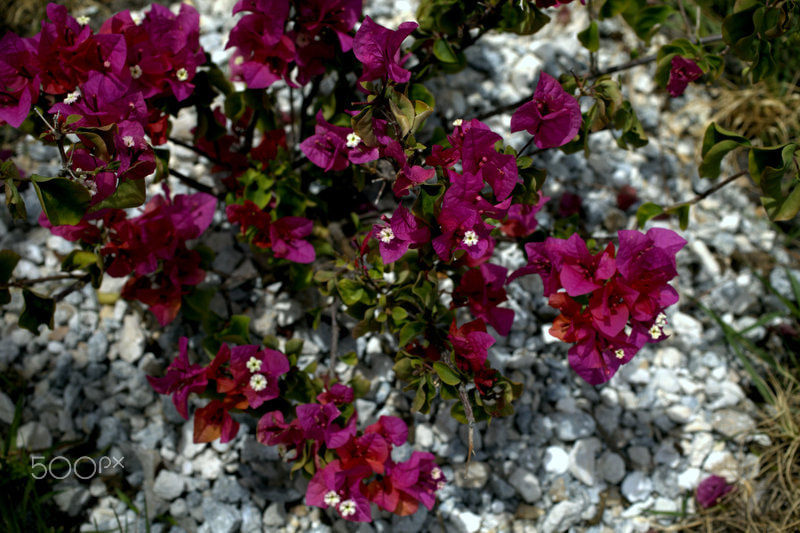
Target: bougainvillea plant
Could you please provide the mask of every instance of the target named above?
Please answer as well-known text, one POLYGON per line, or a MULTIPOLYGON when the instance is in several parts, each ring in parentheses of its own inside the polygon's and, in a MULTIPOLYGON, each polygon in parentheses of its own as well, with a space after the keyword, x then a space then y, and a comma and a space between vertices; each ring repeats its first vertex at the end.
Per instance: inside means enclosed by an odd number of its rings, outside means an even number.
MULTIPOLYGON (((518 151, 480 119, 464 117, 445 125, 433 114, 437 104, 425 81, 466 68, 465 50, 490 30, 534 36, 566 2, 502 0, 459 5, 439 0, 422 0, 417 19, 390 29, 363 15, 361 0, 240 0, 231 13, 238 17, 228 39, 230 63, 216 66, 200 45, 198 11, 184 4, 175 12, 156 4, 138 18, 126 10, 103 22, 73 17, 64 6, 51 5, 36 36, 4 35, 0 41, 0 121, 57 147, 62 166, 58 176, 23 175, 10 153, 3 151, 0 172, 7 206, 15 219, 27 218, 20 189, 33 187, 43 210, 38 222, 76 245, 61 263, 70 287, 48 297, 12 275, 20 256, 9 250, 0 251, 0 306, 19 288, 25 303, 18 325, 33 330, 52 323, 55 303, 87 282, 98 288, 104 275, 126 278, 121 297, 144 304, 160 327, 179 320, 202 341, 182 337, 163 377, 149 377, 155 391, 171 396, 178 413, 188 420, 192 393, 209 401, 193 411, 195 442, 230 441, 238 434, 242 416, 257 417, 257 441, 278 448, 291 467, 309 478, 306 501, 351 521, 370 521, 373 506, 403 516, 432 505, 447 480, 434 455, 417 450, 401 461, 391 451, 407 442, 408 423, 399 416, 383 416, 361 428, 354 403, 371 385, 357 371, 346 381, 335 372, 337 359, 358 365, 355 354, 337 355, 337 345, 313 363, 301 359, 302 341, 271 336, 253 344, 246 315, 219 316, 208 304, 227 284, 205 284, 215 254, 202 241, 208 227, 229 227, 250 249, 262 279, 284 281, 288 291, 313 291, 317 304, 306 316, 317 325, 327 310, 337 339, 342 311, 355 320, 350 336, 390 333, 396 341, 395 374, 413 398, 412 411, 427 413, 436 401, 450 401, 452 417, 471 427, 477 422, 511 414, 522 387, 491 367, 488 355, 498 336, 509 335, 516 315, 507 305, 507 286, 523 275, 540 275, 549 305, 558 311, 549 333, 569 345, 567 362, 588 384, 602 385, 646 345, 667 339, 666 309, 678 301, 676 257, 686 241, 670 229, 622 230, 614 241, 599 242, 569 223, 542 229, 535 218, 549 199, 541 193, 546 174, 528 148, 588 152, 591 133, 612 128, 621 149, 635 149, 648 143, 640 122, 612 74, 655 60, 657 83, 673 97, 732 72, 749 83, 777 75, 773 57, 797 40, 797 4, 736 3, 719 23, 721 35, 699 35, 686 23, 686 35, 660 47, 655 55, 599 70, 594 57, 600 46, 597 20, 620 15, 644 43, 677 19, 670 3, 634 1, 589 4, 590 26, 576 36, 589 51, 592 67, 585 73, 541 72, 528 97, 510 107, 510 132, 525 132, 527 143, 518 151), (169 147, 179 143, 209 161, 213 186, 170 168, 169 147), (171 119, 188 107, 197 119, 191 142, 170 137, 171 119), (512 273, 497 263, 495 251, 501 244, 525 250, 527 263, 512 273), (173 195, 175 179, 196 192, 173 195)), ((750 175, 762 191, 765 210, 776 221, 794 217, 800 207, 797 180, 785 187, 784 174, 795 172, 796 144, 755 148, 746 138, 711 123, 702 142, 700 175, 718 180, 723 156, 736 148, 748 152, 750 175)), ((676 215, 685 229, 691 201, 673 206, 642 205, 636 213, 640 228, 655 215, 676 215)), ((580 212, 580 195, 563 195, 558 213, 566 219, 580 212)), ((631 207, 637 196, 628 190, 619 203, 631 207)))

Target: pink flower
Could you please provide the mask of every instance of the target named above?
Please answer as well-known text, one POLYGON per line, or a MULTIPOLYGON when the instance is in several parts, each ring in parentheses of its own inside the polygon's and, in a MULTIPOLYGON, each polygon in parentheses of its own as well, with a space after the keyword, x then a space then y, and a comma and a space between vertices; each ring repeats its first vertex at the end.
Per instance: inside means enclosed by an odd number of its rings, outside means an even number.
POLYGON ((312 263, 315 258, 315 251, 312 245, 303 239, 312 233, 313 221, 300 217, 289 216, 280 218, 272 223, 269 229, 272 249, 275 257, 299 263, 312 263))
POLYGON ((178 412, 183 418, 188 420, 188 408, 187 403, 189 394, 202 392, 206 389, 207 383, 204 365, 190 364, 188 360, 188 337, 182 337, 179 342, 179 354, 173 361, 168 368, 165 376, 161 378, 147 376, 148 381, 153 389, 160 394, 172 394, 172 400, 178 412))
POLYGON ((297 406, 296 410, 298 420, 306 438, 324 442, 329 449, 334 449, 346 444, 356 434, 356 416, 351 416, 349 422, 343 427, 334 421, 343 413, 332 403, 323 405, 317 404, 306 404, 297 406))
POLYGON ((448 338, 453 345, 456 357, 456 363, 462 370, 476 372, 483 368, 488 356, 488 348, 495 343, 495 339, 487 333, 485 324, 481 318, 457 327, 455 318, 449 328, 448 338))
POLYGON ((309 483, 306 494, 306 504, 323 508, 333 507, 346 520, 360 522, 368 522, 372 519, 369 499, 362 493, 362 480, 373 473, 369 467, 363 465, 350 469, 344 469, 339 460, 333 460, 324 467, 316 472, 309 483))
POLYGON ((436 491, 444 487, 446 480, 440 468, 436 465, 434 456, 427 452, 414 451, 410 459, 402 463, 392 465, 387 469, 386 476, 380 481, 374 481, 368 488, 370 499, 382 508, 401 516, 409 515, 416 512, 421 501, 429 511, 434 506, 436 491))
POLYGON ((716 505, 728 494, 734 489, 733 485, 727 483, 725 479, 716 475, 712 475, 704 480, 697 486, 696 493, 697 502, 704 508, 712 507, 716 505))
POLYGON ((38 68, 36 57, 36 43, 31 39, 24 39, 9 31, 0 40, 0 84, 4 89, 0 94, 0 123, 5 122, 16 128, 20 126, 27 116, 33 104, 38 100, 40 87, 38 68))
POLYGON ((374 225, 373 234, 379 241, 379 250, 384 264, 388 264, 399 260, 408 250, 410 246, 416 246, 430 242, 430 231, 407 209, 401 205, 395 211, 388 223, 382 226, 374 225))
POLYGON ((682 95, 689 83, 694 81, 703 75, 703 70, 692 60, 676 55, 671 59, 671 68, 667 85, 667 89, 672 97, 676 97, 682 95))
POLYGON ((532 205, 524 204, 512 204, 509 209, 507 215, 500 228, 502 232, 511 237, 526 237, 533 233, 538 225, 536 215, 550 198, 545 196, 540 196, 538 202, 532 205))
POLYGON ((366 16, 356 34, 353 43, 353 50, 356 57, 363 65, 363 72, 358 81, 370 81, 378 79, 390 79, 398 83, 405 83, 410 80, 411 72, 401 67, 400 45, 419 25, 415 22, 403 22, 397 30, 391 30, 373 21, 370 17, 366 16))
POLYGON ((240 384, 243 394, 247 399, 250 407, 256 409, 264 402, 279 397, 279 377, 289 371, 290 367, 289 362, 285 355, 275 350, 265 349, 259 351, 258 346, 252 345, 238 346, 231 349, 230 364, 230 369, 233 376, 240 384))
POLYGON ((510 154, 503 154, 496 151, 493 145, 503 137, 487 129, 472 127, 464 134, 461 153, 464 174, 479 174, 491 186, 497 201, 505 200, 511 193, 518 181, 518 171, 515 157, 510 154))
POLYGON ((558 81, 546 73, 542 72, 532 100, 519 107, 511 117, 511 132, 525 130, 533 136, 535 145, 541 149, 562 146, 574 138, 581 126, 581 117, 580 106, 573 96, 564 91, 558 81))
POLYGON ((478 269, 470 269, 465 273, 453 295, 453 305, 468 305, 473 315, 488 322, 500 335, 507 336, 510 332, 514 316, 514 310, 497 306, 507 300, 506 292, 503 286, 505 282, 507 269, 501 266, 488 263, 483 263, 478 269))
POLYGON ((326 171, 341 171, 348 167, 350 163, 360 164, 378 159, 379 153, 377 148, 368 148, 354 133, 352 129, 333 125, 327 122, 319 110, 316 116, 315 134, 301 142, 300 148, 309 160, 326 171))

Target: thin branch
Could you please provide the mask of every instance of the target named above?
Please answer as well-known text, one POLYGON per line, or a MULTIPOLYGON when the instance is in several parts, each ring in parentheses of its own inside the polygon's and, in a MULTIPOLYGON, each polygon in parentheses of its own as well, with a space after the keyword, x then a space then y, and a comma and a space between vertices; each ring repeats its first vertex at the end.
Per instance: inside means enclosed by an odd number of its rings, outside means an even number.
POLYGON ((337 322, 337 314, 338 300, 335 296, 330 308, 332 332, 331 332, 330 355, 330 359, 328 371, 328 378, 329 380, 334 377, 336 362, 337 364, 338 344, 339 330, 337 322))
POLYGON ((91 275, 87 273, 82 278, 77 280, 69 286, 62 291, 52 297, 55 302, 60 302, 70 294, 75 291, 81 289, 91 279, 91 275))
POLYGON ((207 159, 211 162, 218 165, 226 167, 230 167, 230 165, 218 158, 213 156, 193 145, 179 139, 172 137, 168 137, 168 140, 172 143, 187 149, 207 159))
POLYGON ((216 196, 217 196, 217 192, 214 188, 201 183, 194 179, 172 168, 169 169, 169 174, 174 176, 178 178, 182 183, 199 191, 216 196))
POLYGON ((699 194, 690 200, 663 207, 664 212, 674 210, 686 206, 690 206, 698 203, 707 197, 739 178, 747 174, 747 171, 740 171, 715 185, 706 191, 699 194))
MULTIPOLYGON (((605 75, 611 74, 653 62, 657 59, 657 54, 651 54, 623 63, 606 68, 593 73, 587 73, 578 77, 585 77, 588 79, 593 79, 605 75)), ((479 120, 484 120, 493 116, 509 112, 516 109, 533 98, 534 91, 531 91, 528 95, 514 102, 500 106, 473 117, 479 120)), ((723 40, 721 35, 715 35, 702 38, 699 40, 699 44, 703 45, 712 44, 723 40)))
POLYGON ((87 274, 81 273, 82 274, 68 273, 66 274, 59 274, 30 279, 22 279, 11 281, 6 284, 0 284, 0 288, 4 289, 10 287, 21 288, 25 288, 38 283, 42 283, 50 281, 56 281, 70 279, 82 279, 87 274))
POLYGON ((697 35, 694 33, 693 28, 687 14, 682 0, 678 0, 678 4, 680 13, 686 27, 687 34, 689 35, 692 42, 696 44, 698 43, 697 35))

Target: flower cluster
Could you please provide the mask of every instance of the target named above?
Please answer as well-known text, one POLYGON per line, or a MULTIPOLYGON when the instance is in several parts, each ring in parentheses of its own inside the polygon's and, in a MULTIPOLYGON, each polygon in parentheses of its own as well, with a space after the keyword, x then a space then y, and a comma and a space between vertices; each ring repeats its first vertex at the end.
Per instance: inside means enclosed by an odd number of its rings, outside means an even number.
MULTIPOLYGON (((444 486, 446 479, 430 453, 414 451, 407 461, 394 461, 391 450, 407 442, 408 428, 400 418, 385 415, 359 433, 356 427, 358 416, 353 406, 354 390, 342 384, 333 384, 315 396, 317 401, 295 406, 296 417, 287 423, 282 410, 270 410, 262 416, 257 426, 257 440, 266 445, 277 445, 286 460, 300 463, 315 472, 308 486, 306 500, 308 504, 325 508, 332 507, 347 521, 371 521, 370 502, 399 515, 407 515, 416 512, 420 502, 430 510, 435 502, 435 493, 444 486)), ((188 338, 180 339, 179 353, 162 378, 147 377, 155 392, 170 395, 179 414, 188 420, 188 395, 212 391, 214 399, 194 413, 194 442, 229 441, 237 435, 240 425, 231 417, 231 412, 258 408, 281 396, 281 377, 293 370, 286 356, 280 352, 251 345, 229 347, 224 343, 208 366, 188 362, 188 338)))
POLYGON ((377 422, 365 428, 361 435, 356 432, 357 413, 352 409, 348 419, 339 408, 353 402, 353 391, 348 387, 337 384, 317 396, 317 402, 296 406, 296 419, 287 423, 280 411, 269 412, 262 417, 258 425, 258 440, 266 445, 279 445, 289 460, 302 460, 301 452, 314 458, 316 469, 307 489, 306 502, 310 505, 326 508, 332 507, 346 520, 364 522, 371 520, 370 501, 381 508, 399 515, 414 514, 421 501, 429 510, 433 507, 436 491, 442 488, 446 481, 432 454, 415 451, 407 461, 397 462, 392 459, 392 449, 407 442, 408 427, 400 418, 382 415, 377 422), (320 458, 325 454, 323 448, 334 453, 335 459, 323 465, 320 458), (310 452, 305 446, 310 441, 310 452))
POLYGON ((244 204, 231 204, 227 206, 226 211, 229 221, 234 224, 240 224, 242 235, 247 236, 251 243, 262 248, 271 248, 275 257, 282 258, 299 263, 312 263, 316 256, 313 246, 303 239, 311 234, 314 223, 310 220, 302 217, 286 216, 273 221, 269 213, 259 208, 257 204, 249 200, 244 200, 244 204))
POLYGON ((538 274, 542 278, 545 296, 549 296, 549 304, 561 312, 550 330, 551 335, 574 345, 569 349, 569 362, 574 371, 591 384, 605 383, 647 343, 663 341, 667 336, 664 331, 666 324, 665 308, 678 301, 678 293, 667 283, 677 275, 675 255, 687 242, 671 230, 652 228, 645 234, 632 230, 619 231, 619 248, 616 252, 612 243, 596 254, 590 253, 585 242, 576 233, 566 240, 549 238, 542 242, 525 244, 528 264, 515 272, 510 279, 529 274, 538 274))
POLYGON ((230 63, 233 79, 245 82, 252 89, 265 88, 282 79, 291 85, 303 85, 313 78, 326 72, 326 62, 334 59, 337 46, 345 53, 353 48, 353 39, 349 34, 361 14, 361 0, 316 0, 299 3, 293 11, 290 0, 240 0, 234 7, 233 13, 246 12, 232 30, 226 48, 235 47, 230 63), (292 79, 291 74, 296 66, 296 77, 292 79))

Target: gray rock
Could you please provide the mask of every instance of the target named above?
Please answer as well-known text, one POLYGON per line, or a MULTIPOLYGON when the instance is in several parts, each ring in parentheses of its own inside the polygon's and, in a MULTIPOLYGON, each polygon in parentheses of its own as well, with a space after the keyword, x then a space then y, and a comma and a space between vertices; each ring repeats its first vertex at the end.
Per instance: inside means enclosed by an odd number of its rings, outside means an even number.
POLYGON ((600 440, 594 437, 577 440, 569 454, 569 471, 574 477, 583 483, 590 486, 594 485, 596 478, 596 454, 602 448, 602 444, 600 440))
POLYGON ((478 515, 469 511, 456 511, 451 514, 450 520, 458 532, 463 533, 476 533, 479 531, 481 524, 481 516, 478 515))
POLYGON ((171 516, 177 519, 180 519, 188 516, 188 506, 186 500, 181 498, 175 500, 170 504, 169 511, 171 516))
POLYGON ((277 314, 276 320, 278 325, 282 327, 290 325, 300 319, 304 315, 304 310, 300 303, 294 300, 283 300, 285 301, 276 302, 274 308, 277 314))
POLYGON ((425 530, 424 524, 428 516, 428 510, 424 506, 420 506, 418 511, 412 515, 402 516, 393 515, 392 520, 391 531, 394 533, 416 533, 425 530))
POLYGON ((95 363, 100 363, 106 359, 108 350, 108 340, 104 332, 97 329, 87 341, 87 349, 89 361, 95 363))
POLYGON ((246 493, 235 476, 223 476, 215 481, 212 491, 212 496, 219 501, 234 503, 242 500, 246 497, 246 493))
POLYGON ((82 510, 91 497, 89 490, 82 485, 72 485, 66 482, 58 483, 54 488, 55 494, 54 499, 60 510, 72 516, 77 516, 82 510))
POLYGON ((180 475, 168 470, 161 470, 155 480, 153 491, 159 497, 169 501, 177 498, 183 493, 185 486, 185 479, 180 475))
POLYGON ((240 514, 235 506, 223 504, 215 501, 211 498, 205 498, 203 501, 203 516, 206 521, 204 525, 208 526, 209 531, 215 533, 234 533, 240 527, 242 520, 240 514))
POLYGON ((421 423, 414 428, 415 432, 415 443, 424 449, 428 449, 432 447, 434 443, 434 435, 433 428, 428 423, 421 423))
POLYGON ((648 448, 641 446, 631 446, 628 450, 628 456, 634 467, 645 470, 649 469, 651 465, 651 454, 648 448))
POLYGON ((538 480, 535 474, 523 468, 517 468, 511 475, 508 482, 515 488, 517 492, 523 499, 526 503, 534 503, 540 499, 542 494, 541 488, 538 480))
POLYGON ((755 423, 750 416, 742 412, 732 409, 720 409, 713 414, 712 419, 712 425, 713 429, 725 436, 734 439, 737 443, 742 443, 748 438, 755 428, 755 423))
POLYGON ((561 440, 567 442, 590 436, 596 431, 596 425, 594 419, 588 414, 581 411, 573 413, 558 413, 552 417, 555 428, 556 436, 561 440))
POLYGON ((566 500, 558 503, 550 509, 543 523, 541 529, 542 533, 553 533, 566 531, 580 520, 584 507, 582 503, 575 502, 566 500))
POLYGON ((641 471, 636 470, 627 475, 622 483, 621 490, 622 494, 629 502, 633 503, 645 500, 649 497, 653 489, 653 484, 650 478, 641 471))
POLYGON ((15 406, 11 399, 10 399, 8 395, 1 391, 0 392, 0 421, 10 425, 13 421, 14 416, 15 412, 15 406))
POLYGON ((278 502, 273 502, 265 509, 262 519, 262 523, 265 528, 276 528, 282 526, 286 523, 286 513, 284 505, 278 502))
POLYGON ((49 429, 42 423, 35 421, 31 421, 19 427, 16 437, 16 447, 29 450, 40 450, 50 448, 52 444, 52 437, 49 429))
POLYGON ((516 492, 514 488, 502 478, 496 475, 491 476, 490 483, 491 487, 494 492, 500 499, 507 500, 515 496, 516 492))
POLYGON ((473 461, 468 464, 457 465, 454 469, 454 482, 457 487, 468 489, 479 489, 485 486, 489 478, 490 472, 489 466, 485 463, 478 461, 473 461))
POLYGON ((212 480, 218 478, 223 469, 223 463, 213 449, 207 449, 195 458, 192 462, 194 470, 199 472, 204 479, 212 480))
POLYGON ((597 463, 597 473, 606 481, 613 484, 618 484, 625 477, 626 471, 624 460, 617 454, 607 449, 600 457, 597 463))
POLYGON ((124 318, 118 346, 120 358, 129 363, 134 363, 144 354, 145 336, 137 317, 133 315, 128 315, 124 318))
POLYGON ((242 523, 240 533, 262 533, 262 514, 256 506, 251 504, 244 504, 241 509, 242 523))
POLYGON ((697 320, 689 315, 679 312, 675 312, 670 320, 670 324, 675 333, 675 338, 680 340, 685 346, 697 346, 702 342, 703 330, 702 324, 697 320))
POLYGON ((545 451, 543 459, 543 464, 545 471, 557 475, 563 474, 569 469, 570 461, 570 456, 561 446, 550 446, 545 451))

